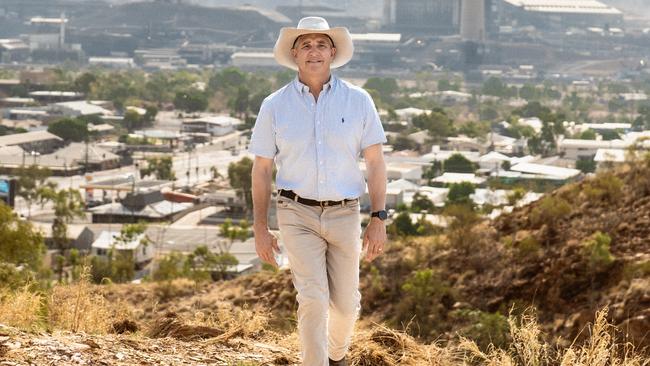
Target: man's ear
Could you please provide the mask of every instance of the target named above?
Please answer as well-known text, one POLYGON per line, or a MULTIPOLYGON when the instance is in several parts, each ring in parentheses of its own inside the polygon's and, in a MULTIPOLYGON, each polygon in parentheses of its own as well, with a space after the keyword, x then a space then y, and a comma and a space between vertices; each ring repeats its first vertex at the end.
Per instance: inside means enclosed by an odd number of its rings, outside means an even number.
POLYGON ((297 55, 297 50, 294 48, 293 48, 289 51, 291 51, 291 54, 294 59, 294 61, 297 55))
POLYGON ((336 50, 338 50, 334 47, 332 47, 331 50, 332 50, 331 52, 331 56, 332 60, 333 60, 336 54, 336 50))

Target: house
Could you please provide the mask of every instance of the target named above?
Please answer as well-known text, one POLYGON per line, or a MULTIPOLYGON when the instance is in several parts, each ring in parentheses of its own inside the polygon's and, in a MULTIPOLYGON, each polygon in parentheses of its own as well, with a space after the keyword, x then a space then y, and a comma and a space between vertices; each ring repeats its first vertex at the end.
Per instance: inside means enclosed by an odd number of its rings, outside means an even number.
POLYGON ((52 111, 57 114, 68 117, 75 117, 92 115, 105 116, 112 116, 113 112, 99 105, 85 101, 72 101, 68 102, 64 102, 56 103, 51 105, 52 111))
POLYGON ((396 114, 399 118, 399 120, 404 120, 409 121, 414 117, 422 115, 431 113, 431 110, 427 110, 411 107, 407 107, 409 108, 396 109, 395 112, 396 114))
POLYGON ((435 100, 442 104, 446 105, 450 105, 462 103, 466 103, 472 98, 472 94, 456 91, 448 90, 443 91, 439 91, 435 93, 435 100))
POLYGON ((511 158, 505 155, 495 151, 493 151, 480 157, 478 162, 480 169, 488 171, 496 171, 504 169, 504 163, 510 164, 511 158))
POLYGON ((189 120, 187 120, 182 122, 182 131, 188 133, 208 133, 213 136, 221 136, 226 135, 234 131, 236 127, 243 124, 242 120, 229 116, 207 116, 189 120))
POLYGON ((432 183, 439 185, 445 185, 462 183, 467 182, 476 185, 481 185, 485 183, 486 179, 482 177, 479 177, 474 174, 470 173, 458 173, 446 172, 441 175, 433 179, 432 178, 432 183))
POLYGON ((560 167, 533 163, 519 163, 510 167, 510 171, 517 173, 520 173, 530 175, 537 179, 566 182, 576 178, 581 175, 581 170, 560 167))
POLYGON ((46 131, 36 131, 30 132, 1 136, 0 137, 0 146, 18 146, 26 152, 35 152, 41 154, 51 153, 64 144, 63 139, 53 134, 46 131))
POLYGON ((626 150, 620 149, 598 149, 594 158, 597 165, 597 170, 601 170, 609 168, 614 166, 623 164, 626 160, 626 150))
POLYGON ((135 268, 139 270, 151 261, 154 257, 154 246, 149 244, 147 237, 144 233, 138 235, 129 241, 124 241, 120 240, 120 231, 101 231, 97 238, 91 245, 91 254, 101 258, 108 259, 111 250, 119 252, 125 253, 133 258, 135 264, 135 268))
POLYGON ((591 159, 599 149, 625 149, 631 145, 631 142, 622 140, 613 140, 609 141, 603 140, 593 140, 571 139, 561 139, 557 145, 558 153, 569 159, 576 160, 580 158, 587 158, 591 159))
POLYGON ((430 162, 434 161, 443 162, 448 159, 453 155, 457 154, 461 155, 471 162, 476 163, 478 162, 481 154, 477 151, 459 150, 441 150, 440 146, 434 145, 431 152, 426 154, 421 157, 424 161, 430 162))
POLYGON ((446 146, 447 150, 470 151, 478 152, 480 156, 480 154, 485 154, 489 147, 489 142, 481 142, 476 138, 472 138, 462 135, 456 137, 448 137, 447 139, 446 146))
POLYGON ((166 200, 161 192, 159 190, 143 193, 130 193, 120 202, 115 202, 95 207, 90 209, 93 223, 133 223, 141 221, 150 222, 173 222, 191 211, 193 207, 193 203, 186 202, 178 203, 166 200))

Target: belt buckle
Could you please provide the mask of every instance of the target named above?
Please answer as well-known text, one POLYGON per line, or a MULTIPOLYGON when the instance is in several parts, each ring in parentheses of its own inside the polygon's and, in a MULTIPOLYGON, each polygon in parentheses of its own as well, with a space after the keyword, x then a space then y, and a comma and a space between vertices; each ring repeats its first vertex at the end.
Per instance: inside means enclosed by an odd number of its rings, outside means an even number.
POLYGON ((319 204, 321 208, 325 208, 328 207, 328 201, 319 201, 319 204))

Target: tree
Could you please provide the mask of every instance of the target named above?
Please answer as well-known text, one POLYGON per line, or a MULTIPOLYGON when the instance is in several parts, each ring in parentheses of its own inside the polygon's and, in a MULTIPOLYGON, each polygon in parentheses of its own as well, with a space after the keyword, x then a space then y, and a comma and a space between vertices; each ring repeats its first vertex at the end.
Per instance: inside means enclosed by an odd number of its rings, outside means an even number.
MULTIPOLYGON (((60 190, 55 193, 52 198, 54 205, 54 211, 55 217, 52 224, 52 239, 55 245, 59 250, 61 256, 64 256, 68 244, 67 229, 69 224, 76 217, 83 218, 85 215, 83 210, 84 204, 79 191, 71 188, 66 190, 60 190)), ((59 277, 59 281, 62 281, 63 273, 63 266, 61 266, 58 273, 59 277)))
POLYGON ((459 83, 453 83, 446 79, 442 79, 438 81, 437 88, 440 91, 450 91, 448 90, 455 91, 459 91, 460 87, 459 83))
POLYGON ((154 281, 168 281, 185 276, 186 275, 183 270, 183 264, 185 260, 185 256, 181 253, 177 252, 171 252, 170 254, 166 255, 161 259, 157 263, 157 268, 153 272, 152 277, 154 281))
POLYGON ((48 132, 56 135, 66 141, 70 141, 79 142, 86 141, 89 135, 87 124, 85 121, 78 119, 64 118, 52 123, 48 127, 48 132))
POLYGON ((500 78, 494 77, 490 77, 483 85, 481 91, 482 94, 495 96, 504 98, 512 96, 513 94, 511 90, 500 78))
POLYGON ((253 162, 249 157, 245 157, 236 163, 230 163, 228 167, 228 177, 231 187, 237 191, 239 196, 244 198, 247 210, 252 209, 251 176, 253 162))
POLYGON ((245 84, 246 80, 246 75, 242 71, 235 67, 228 67, 217 73, 213 75, 210 79, 208 83, 208 87, 213 91, 221 91, 228 92, 240 86, 245 84))
POLYGON ((194 251, 186 257, 185 270, 190 278, 196 281, 205 281, 211 279, 211 272, 213 268, 215 268, 217 260, 215 255, 205 245, 201 245, 196 247, 194 251))
POLYGON ((423 212, 421 211, 431 212, 434 210, 435 206, 433 202, 426 196, 416 192, 413 197, 413 200, 411 204, 411 210, 414 212, 423 212))
POLYGON ((468 182, 463 182, 459 183, 454 183, 450 185, 448 194, 447 199, 447 203, 452 205, 461 204, 471 205, 472 201, 470 197, 475 191, 474 185, 468 182))
POLYGON ((388 228, 388 232, 394 235, 403 236, 417 235, 417 229, 413 223, 408 212, 400 212, 395 218, 388 228))
POLYGON ((205 110, 208 105, 208 99, 204 92, 192 88, 192 89, 177 92, 174 99, 174 106, 178 109, 191 113, 205 110))
POLYGON ((229 107, 241 117, 243 115, 248 111, 249 107, 249 90, 245 86, 241 86, 237 88, 237 92, 234 98, 229 99, 229 107))
POLYGON ((111 279, 115 282, 122 283, 131 281, 135 274, 135 258, 133 250, 116 250, 116 247, 122 246, 123 247, 137 239, 140 238, 138 244, 146 246, 150 244, 149 238, 144 234, 147 226, 143 223, 137 223, 124 225, 121 229, 120 233, 115 239, 109 253, 109 260, 111 271, 111 279))
POLYGON ((39 230, 35 229, 30 221, 20 220, 10 207, 0 201, 0 236, 1 240, 0 251, 0 263, 10 263, 17 266, 24 265, 33 271, 38 271, 41 267, 46 250, 44 243, 44 239, 39 230))
POLYGON ((591 129, 588 129, 584 131, 579 135, 579 139, 586 140, 596 140, 596 133, 595 131, 591 129))
POLYGON ((220 235, 228 239, 228 244, 226 247, 220 246, 221 253, 229 253, 230 250, 235 240, 245 240, 249 237, 250 233, 250 226, 247 220, 241 220, 239 225, 233 225, 232 219, 228 218, 220 226, 220 235))
POLYGON ((74 89, 79 92, 86 94, 90 93, 92 84, 96 82, 97 78, 93 73, 85 72, 76 78, 73 83, 74 85, 74 89))
POLYGON ((417 148, 417 143, 409 138, 406 134, 401 133, 394 138, 391 137, 389 142, 393 147, 395 151, 409 150, 413 150, 417 148))
POLYGON ((445 138, 452 135, 454 132, 453 121, 449 118, 444 110, 440 108, 434 108, 431 113, 418 116, 416 116, 412 119, 412 123, 418 128, 428 130, 430 135, 435 142, 440 142, 445 138))
POLYGON ((443 168, 444 172, 469 173, 473 173, 475 170, 475 164, 470 161, 461 154, 455 153, 445 160, 443 164, 443 168))
POLYGON ((123 121, 124 127, 126 127, 128 131, 132 132, 134 130, 141 127, 142 125, 142 119, 140 115, 137 111, 129 109, 127 109, 127 110, 124 114, 123 121))
POLYGON ((147 176, 152 174, 159 180, 176 180, 175 173, 173 170, 173 159, 169 156, 165 156, 161 157, 157 157, 147 158, 147 166, 139 171, 142 177, 147 176))
POLYGON ((575 166, 575 168, 583 172, 584 173, 590 173, 595 171, 597 165, 595 161, 593 155, 592 157, 584 158, 580 158, 576 161, 575 166))
POLYGON ((393 98, 393 94, 399 90, 396 80, 393 78, 388 78, 370 77, 366 82, 363 87, 365 89, 369 89, 377 91, 380 97, 383 102, 390 103, 393 98))
POLYGON ((34 201, 38 200, 42 191, 41 187, 45 185, 46 180, 51 174, 50 170, 46 168, 42 168, 36 165, 31 165, 27 167, 22 166, 17 169, 18 185, 17 194, 26 201, 28 208, 28 218, 31 217, 31 207, 34 201))
POLYGON ((539 98, 539 93, 535 86, 530 84, 525 84, 520 88, 519 92, 519 96, 524 99, 528 101, 534 100, 539 98))

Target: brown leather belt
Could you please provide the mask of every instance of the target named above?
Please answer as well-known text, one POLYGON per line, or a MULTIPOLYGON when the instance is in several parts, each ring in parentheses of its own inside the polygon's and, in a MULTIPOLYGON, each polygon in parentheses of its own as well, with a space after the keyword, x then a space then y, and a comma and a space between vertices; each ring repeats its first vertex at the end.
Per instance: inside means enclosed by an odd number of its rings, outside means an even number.
POLYGON ((282 189, 278 191, 280 196, 285 197, 289 199, 300 203, 305 205, 312 206, 327 207, 339 205, 343 205, 349 202, 354 202, 359 199, 346 199, 338 201, 326 200, 328 201, 320 201, 299 197, 295 192, 288 190, 284 190, 282 189))

